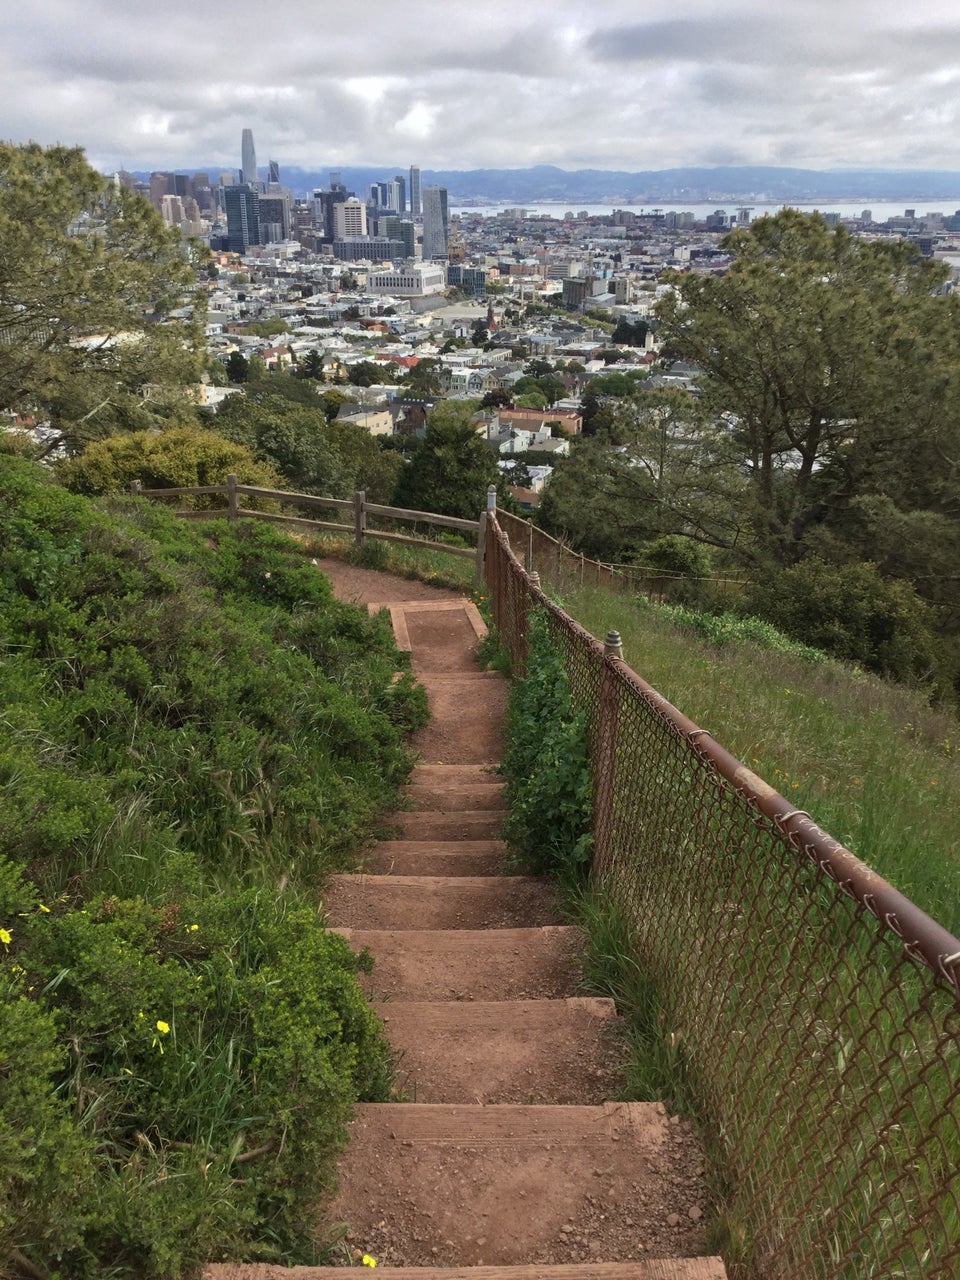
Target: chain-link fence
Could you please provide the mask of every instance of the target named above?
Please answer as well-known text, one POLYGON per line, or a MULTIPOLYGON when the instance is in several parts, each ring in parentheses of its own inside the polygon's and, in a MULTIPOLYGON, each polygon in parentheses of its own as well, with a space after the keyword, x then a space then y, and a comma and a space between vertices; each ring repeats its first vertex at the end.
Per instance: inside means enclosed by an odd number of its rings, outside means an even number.
POLYGON ((685 587, 702 586, 718 599, 736 599, 748 584, 740 578, 697 577, 686 573, 668 571, 650 566, 602 562, 582 555, 521 517, 498 510, 497 519, 526 571, 536 571, 561 590, 587 586, 595 586, 624 594, 639 595, 661 602, 675 600, 685 587))
POLYGON ((701 1103, 707 1134, 725 1183, 717 1235, 731 1275, 767 1280, 879 1280, 960 1276, 960 943, 698 728, 531 585, 500 527, 493 523, 487 539, 487 579, 494 620, 518 670, 524 670, 526 613, 533 603, 548 608, 554 644, 565 657, 574 701, 587 715, 594 788, 594 879, 631 925, 637 960, 656 985, 668 1036, 701 1103))

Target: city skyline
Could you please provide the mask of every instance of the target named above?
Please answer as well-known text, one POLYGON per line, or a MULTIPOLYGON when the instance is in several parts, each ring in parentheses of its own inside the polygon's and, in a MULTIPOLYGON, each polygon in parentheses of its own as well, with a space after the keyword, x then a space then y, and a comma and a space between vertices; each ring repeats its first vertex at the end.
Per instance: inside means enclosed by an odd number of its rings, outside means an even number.
POLYGON ((7 16, 0 62, 7 90, 3 134, 12 141, 81 145, 97 168, 187 168, 200 163, 237 170, 236 139, 248 127, 281 166, 308 166, 322 156, 324 164, 421 165, 426 169, 508 168, 550 163, 566 169, 661 169, 684 165, 769 165, 813 168, 960 169, 960 14, 944 0, 929 0, 920 14, 892 2, 796 0, 782 13, 756 0, 734 0, 721 14, 709 0, 677 0, 670 10, 626 11, 617 0, 529 0, 523 6, 492 0, 481 8, 458 1, 411 0, 403 7, 365 0, 347 8, 325 6, 322 24, 265 13, 250 0, 239 0, 221 15, 180 0, 160 0, 147 12, 115 0, 89 0, 81 7, 58 0, 36 0, 7 16))

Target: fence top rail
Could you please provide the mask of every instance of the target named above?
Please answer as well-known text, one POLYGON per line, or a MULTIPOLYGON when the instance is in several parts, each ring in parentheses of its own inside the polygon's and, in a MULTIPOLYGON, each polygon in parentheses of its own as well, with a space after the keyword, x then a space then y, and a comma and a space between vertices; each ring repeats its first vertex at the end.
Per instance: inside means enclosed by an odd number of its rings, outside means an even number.
POLYGON ((338 499, 286 491, 280 491, 252 486, 237 484, 236 489, 237 494, 275 500, 281 502, 316 505, 346 510, 352 510, 354 506, 354 500, 338 499))
POLYGON ((408 521, 419 521, 445 527, 449 527, 474 532, 479 529, 479 521, 436 514, 422 511, 396 508, 385 505, 366 502, 365 509, 368 514, 377 515, 408 521))
POLYGON ((202 486, 156 489, 139 489, 135 490, 137 496, 150 497, 171 497, 197 495, 228 494, 228 485, 213 485, 211 486, 202 486))
POLYGON ((908 955, 951 984, 960 998, 960 940, 913 903, 821 827, 805 812, 797 808, 674 706, 622 660, 606 653, 603 644, 560 608, 529 580, 496 519, 492 531, 518 574, 522 575, 531 599, 544 607, 627 687, 690 744, 695 753, 740 792, 749 805, 769 818, 794 851, 806 857, 844 894, 853 899, 899 939, 908 955))

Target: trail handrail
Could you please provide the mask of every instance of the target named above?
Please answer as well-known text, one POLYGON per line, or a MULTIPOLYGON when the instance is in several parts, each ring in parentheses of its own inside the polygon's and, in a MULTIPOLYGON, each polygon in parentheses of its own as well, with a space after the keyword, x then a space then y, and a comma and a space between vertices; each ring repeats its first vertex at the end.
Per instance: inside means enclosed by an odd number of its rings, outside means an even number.
POLYGON ((226 499, 225 506, 199 509, 181 509, 176 512, 179 516, 198 519, 224 517, 231 521, 243 518, 261 519, 271 523, 304 525, 330 532, 351 533, 358 549, 369 539, 429 548, 453 556, 474 559, 477 578, 482 578, 487 511, 483 511, 476 520, 400 508, 369 502, 364 491, 357 491, 350 500, 240 484, 235 474, 229 474, 224 484, 216 485, 145 489, 139 479, 131 482, 131 492, 137 496, 155 499, 223 495, 226 499), (463 547, 386 530, 370 528, 367 523, 370 516, 405 523, 422 524, 464 532, 475 536, 475 548, 463 547), (242 506, 241 497, 282 505, 352 512, 353 518, 350 522, 325 521, 242 506))

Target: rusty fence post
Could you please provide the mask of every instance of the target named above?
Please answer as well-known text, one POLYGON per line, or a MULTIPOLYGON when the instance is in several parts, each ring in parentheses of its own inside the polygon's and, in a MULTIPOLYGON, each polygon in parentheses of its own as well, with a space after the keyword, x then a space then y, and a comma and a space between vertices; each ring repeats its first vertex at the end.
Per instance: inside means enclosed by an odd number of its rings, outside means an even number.
POLYGON ((227 508, 227 517, 229 522, 234 522, 238 519, 239 513, 238 495, 237 490, 238 479, 236 473, 228 473, 226 478, 228 503, 227 508))
POLYGON ((484 508, 479 515, 474 573, 476 581, 482 583, 484 579, 485 548, 487 532, 487 512, 484 508))

